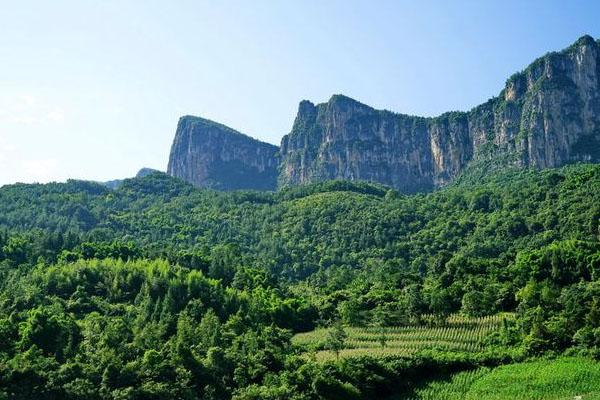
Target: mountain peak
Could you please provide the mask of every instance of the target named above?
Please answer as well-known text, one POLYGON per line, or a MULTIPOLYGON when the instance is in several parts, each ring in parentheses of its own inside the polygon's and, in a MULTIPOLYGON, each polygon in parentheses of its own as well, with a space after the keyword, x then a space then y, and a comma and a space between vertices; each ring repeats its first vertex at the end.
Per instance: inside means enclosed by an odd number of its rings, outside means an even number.
MULTIPOLYGON (((185 126, 188 124, 192 124, 198 127, 203 127, 207 129, 212 127, 213 128, 221 130, 224 133, 238 134, 243 135, 243 134, 225 125, 206 118, 190 115, 184 115, 179 120, 179 125, 185 126)), ((196 132, 206 132, 206 130, 198 129, 197 128, 196 132)))
POLYGON ((600 51, 586 51, 573 58, 573 46, 596 46, 596 41, 588 34, 578 39, 572 47, 537 59, 528 67, 508 80, 506 88, 496 97, 468 112, 445 113, 435 118, 426 118, 379 111, 343 95, 334 95, 327 103, 319 105, 319 117, 301 120, 282 142, 280 178, 281 185, 295 185, 334 179, 361 180, 377 182, 408 192, 426 190, 447 184, 472 165, 486 164, 491 168, 508 168, 521 167, 542 168, 555 167, 574 162, 600 162, 600 113, 597 106, 600 100, 600 51))
POLYGON ((597 42, 590 35, 584 35, 568 48, 539 58, 509 79, 506 86, 499 95, 467 112, 446 113, 434 118, 427 118, 380 111, 342 94, 334 94, 327 102, 316 105, 307 100, 300 101, 291 132, 282 139, 280 148, 253 139, 224 125, 200 117, 186 116, 180 119, 170 158, 168 172, 197 185, 223 189, 252 188, 274 189, 277 184, 288 186, 335 179, 360 180, 381 183, 406 192, 427 190, 447 184, 473 165, 485 164, 492 168, 548 168, 576 162, 600 162, 600 113, 597 106, 600 102, 600 51, 596 50, 597 42))
POLYGON ((188 115, 180 118, 174 140, 171 149, 167 173, 173 176, 181 178, 197 186, 223 190, 246 189, 273 190, 276 186, 277 172, 277 146, 262 142, 222 124, 204 118, 188 115))
POLYGON ((581 36, 574 44, 574 46, 580 47, 578 46, 592 45, 596 45, 597 43, 595 39, 591 36, 586 34, 586 35, 581 36))
POLYGON ((329 106, 340 107, 362 107, 371 109, 373 108, 352 98, 342 94, 334 94, 327 103, 329 106))
POLYGON ((300 116, 311 115, 315 113, 316 112, 316 108, 315 104, 308 100, 302 100, 299 104, 298 108, 298 112, 297 115, 300 116))

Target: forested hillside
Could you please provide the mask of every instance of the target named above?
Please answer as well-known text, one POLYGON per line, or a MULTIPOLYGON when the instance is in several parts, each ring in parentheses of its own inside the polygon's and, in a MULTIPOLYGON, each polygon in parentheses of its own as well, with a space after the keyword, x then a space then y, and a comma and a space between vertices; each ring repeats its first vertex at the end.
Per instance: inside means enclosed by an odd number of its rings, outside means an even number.
MULTIPOLYGON (((432 193, 406 196, 386 187, 356 182, 334 181, 271 192, 222 192, 200 189, 161 173, 126 180, 115 191, 94 183, 78 181, 40 185, 17 184, 0 188, 0 398, 35 399, 290 399, 377 398, 403 390, 435 373, 470 370, 546 355, 566 353, 600 358, 600 165, 571 165, 560 169, 506 171, 493 174, 467 174, 452 185, 432 193), (495 317, 499 328, 479 339, 468 351, 434 348, 405 356, 314 359, 291 336, 329 326, 343 345, 345 329, 398 329, 404 326, 443 329, 457 318, 495 317)), ((332 333, 324 344, 335 350, 336 338, 332 333)))

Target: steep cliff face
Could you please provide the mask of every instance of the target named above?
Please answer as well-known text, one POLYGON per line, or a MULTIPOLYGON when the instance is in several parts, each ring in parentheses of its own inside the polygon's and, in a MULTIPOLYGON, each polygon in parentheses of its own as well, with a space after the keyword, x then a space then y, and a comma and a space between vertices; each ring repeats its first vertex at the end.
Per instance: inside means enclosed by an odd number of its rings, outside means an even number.
POLYGON ((600 161, 600 44, 588 36, 580 39, 572 46, 560 53, 551 53, 537 60, 524 71, 510 78, 504 91, 501 95, 504 104, 513 109, 514 119, 510 122, 517 125, 519 129, 508 129, 505 137, 502 130, 499 131, 499 143, 508 142, 515 137, 516 148, 521 151, 522 157, 519 161, 525 165, 539 168, 554 167, 577 161, 600 161))
POLYGON ((333 179, 363 180, 379 182, 406 190, 429 189, 432 185, 431 171, 433 162, 431 153, 422 151, 428 144, 427 119, 403 116, 386 111, 379 111, 341 95, 335 95, 328 103, 315 105, 307 101, 302 102, 291 133, 283 138, 280 151, 283 159, 280 180, 280 184, 302 184, 314 181, 333 179))
POLYGON ((377 110, 343 96, 333 96, 327 103, 315 105, 307 101, 301 102, 291 133, 282 139, 279 184, 294 185, 329 179, 367 180, 383 183, 407 192, 426 189, 446 184, 472 163, 480 161, 506 166, 546 168, 579 161, 600 162, 600 43, 586 35, 570 47, 559 53, 550 53, 538 59, 523 71, 512 76, 499 96, 467 112, 447 113, 435 118, 416 117, 377 110))
POLYGON ((273 145, 256 140, 218 123, 197 117, 185 116, 180 119, 171 149, 167 173, 173 176, 181 178, 197 186, 225 190, 247 189, 266 190, 276 189, 278 161, 278 147, 273 145))
POLYGON ((196 117, 184 117, 180 120, 169 160, 168 173, 200 186, 226 190, 241 189, 275 189, 277 185, 295 185, 332 179, 364 180, 386 184, 405 192, 421 191, 447 184, 467 168, 477 166, 489 168, 520 167, 547 168, 574 162, 600 162, 600 42, 586 35, 567 49, 540 57, 523 71, 513 75, 499 95, 467 112, 450 112, 434 118, 412 116, 377 110, 342 95, 335 95, 326 103, 316 105, 302 100, 291 132, 282 139, 281 148, 257 141, 220 124, 196 117))

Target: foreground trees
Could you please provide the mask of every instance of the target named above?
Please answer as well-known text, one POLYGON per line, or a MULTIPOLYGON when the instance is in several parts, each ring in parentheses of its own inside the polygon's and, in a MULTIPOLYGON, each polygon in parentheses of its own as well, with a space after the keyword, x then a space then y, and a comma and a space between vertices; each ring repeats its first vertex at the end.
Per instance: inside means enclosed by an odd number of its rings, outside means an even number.
MULTIPOLYGON (((111 398, 115 397, 138 398, 228 398, 234 388, 261 382, 266 373, 282 370, 289 345, 289 334, 272 325, 281 299, 273 295, 267 304, 245 292, 230 289, 196 271, 170 265, 163 261, 123 261, 106 259, 74 262, 47 267, 40 266, 23 278, 13 282, 1 295, 2 313, 0 336, 1 349, 0 386, 10 398, 32 398, 33 393, 38 393, 37 398, 111 398)), ((288 309, 288 320, 295 319, 293 309, 288 309)))
MULTIPOLYGON (((196 189, 177 180, 158 174, 128 181, 115 192, 91 183, 71 181, 64 184, 6 186, 0 189, 0 398, 51 399, 245 398, 347 398, 383 395, 399 384, 397 376, 409 382, 418 374, 440 368, 459 369, 533 355, 570 351, 600 357, 600 223, 600 166, 572 166, 554 171, 524 171, 490 176, 475 185, 466 176, 460 184, 426 195, 404 196, 374 185, 331 182, 272 193, 219 193, 196 189), (471 358, 449 354, 421 355, 413 359, 343 361, 321 365, 310 361, 289 343, 291 334, 338 322, 329 346, 338 353, 345 347, 344 326, 396 326, 425 323, 442 329, 450 313, 479 317, 506 311, 516 313, 516 319, 485 340, 494 351, 471 358)), ((388 339, 382 334, 378 343, 384 348, 388 339)))

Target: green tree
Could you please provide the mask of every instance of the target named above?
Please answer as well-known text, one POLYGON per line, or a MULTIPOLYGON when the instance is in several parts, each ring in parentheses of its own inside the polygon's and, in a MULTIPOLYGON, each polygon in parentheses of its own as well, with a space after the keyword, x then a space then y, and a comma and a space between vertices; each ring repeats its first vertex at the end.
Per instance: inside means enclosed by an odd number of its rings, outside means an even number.
POLYGON ((429 294, 430 306, 431 310, 435 317, 437 324, 443 324, 452 311, 452 298, 450 293, 448 289, 437 286, 431 290, 429 294))
POLYGON ((41 349, 46 354, 54 355, 58 360, 64 360, 66 356, 73 353, 80 339, 79 329, 72 317, 59 311, 42 307, 38 307, 29 311, 27 320, 21 324, 20 329, 21 338, 20 343, 21 349, 25 350, 34 345, 41 349))
POLYGON ((377 339, 382 348, 385 348, 387 344, 386 320, 386 316, 384 311, 381 307, 377 307, 374 311, 373 319, 371 324, 377 332, 377 339))
POLYGON ((340 351, 344 349, 345 342, 348 336, 342 324, 341 320, 336 320, 332 326, 328 331, 327 336, 325 342, 327 348, 335 353, 337 359, 339 359, 339 355, 340 351))
POLYGON ((338 311, 341 318, 344 323, 351 326, 359 326, 363 324, 363 318, 361 314, 361 305, 357 299, 350 299, 340 303, 338 307, 338 311))

